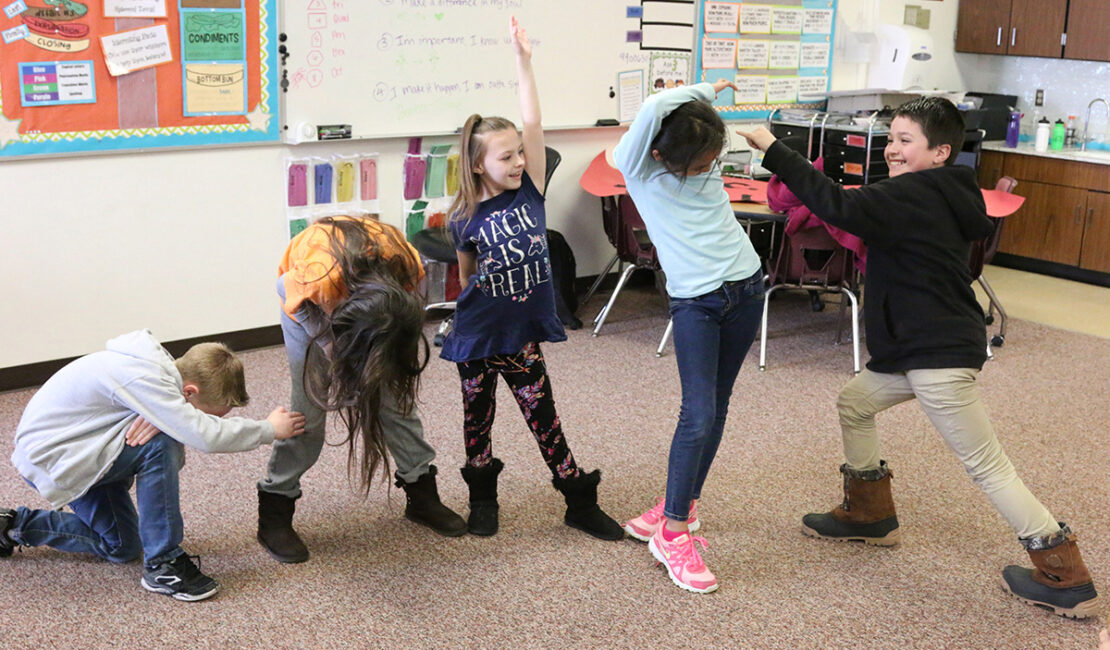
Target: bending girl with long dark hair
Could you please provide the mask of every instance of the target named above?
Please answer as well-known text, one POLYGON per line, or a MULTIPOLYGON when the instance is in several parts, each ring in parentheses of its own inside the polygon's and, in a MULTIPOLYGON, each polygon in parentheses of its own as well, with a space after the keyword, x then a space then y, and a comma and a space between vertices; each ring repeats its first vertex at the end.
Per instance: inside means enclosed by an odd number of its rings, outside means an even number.
POLYGON ((293 409, 306 415, 305 434, 294 443, 274 445, 266 477, 259 482, 259 541, 274 558, 282 562, 306 562, 308 549, 292 526, 296 500, 301 496, 300 477, 317 461, 324 442, 327 411, 337 411, 346 431, 349 474, 358 476, 361 492, 368 494, 376 470, 384 465, 383 477, 389 473, 389 454, 397 465, 396 484, 407 492, 406 517, 443 535, 456 536, 466 532, 466 522, 440 502, 436 486, 435 451, 426 443, 415 402, 421 373, 428 359, 428 346, 422 330, 424 320, 423 301, 416 291, 424 273, 416 252, 395 228, 373 220, 350 217, 322 218, 290 241, 279 267, 278 293, 282 300, 281 325, 291 372, 293 409))

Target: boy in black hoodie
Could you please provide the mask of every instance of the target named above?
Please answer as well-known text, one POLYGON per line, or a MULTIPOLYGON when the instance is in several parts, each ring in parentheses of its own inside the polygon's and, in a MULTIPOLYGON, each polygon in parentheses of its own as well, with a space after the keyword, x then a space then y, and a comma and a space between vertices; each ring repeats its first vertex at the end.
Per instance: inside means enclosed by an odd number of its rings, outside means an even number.
POLYGON ((1036 569, 1008 566, 1003 571, 1003 587, 1025 602, 1046 606, 1063 616, 1085 618, 1099 612, 1098 595, 1069 528, 1057 522, 1023 484, 997 440, 978 394, 975 380, 986 359, 985 319, 973 293, 968 262, 971 242, 987 237, 992 228, 973 169, 951 165, 963 142, 964 122, 957 108, 945 98, 931 97, 912 100, 895 110, 885 154, 890 179, 848 190, 830 180, 763 128, 741 133, 753 147, 766 152, 763 162, 822 220, 862 238, 868 247, 864 317, 870 359, 865 370, 843 388, 837 400, 845 451, 843 503, 828 513, 805 515, 802 532, 814 537, 887 546, 900 542, 900 532, 890 488, 891 471, 880 457, 875 414, 914 397, 972 477, 1019 536, 1036 569))

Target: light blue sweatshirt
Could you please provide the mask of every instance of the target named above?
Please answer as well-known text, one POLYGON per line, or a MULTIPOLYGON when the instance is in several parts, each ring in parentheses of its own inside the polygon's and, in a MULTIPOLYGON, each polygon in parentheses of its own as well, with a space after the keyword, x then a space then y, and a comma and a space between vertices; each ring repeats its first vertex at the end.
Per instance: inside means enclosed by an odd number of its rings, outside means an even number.
POLYGON ((692 298, 714 291, 725 282, 746 279, 761 269, 761 262, 743 229, 735 217, 718 168, 697 176, 676 177, 651 155, 651 143, 658 133, 663 119, 677 107, 689 101, 712 102, 716 95, 711 84, 703 83, 664 91, 647 99, 630 127, 613 152, 617 166, 624 176, 627 188, 643 219, 667 277, 667 290, 672 298, 692 298))
POLYGON ((49 379, 28 402, 17 428, 12 462, 23 477, 30 481, 56 509, 81 496, 106 473, 124 448, 126 430, 139 414, 167 435, 184 444, 206 452, 230 452, 250 450, 274 441, 274 428, 267 420, 253 420, 239 417, 221 418, 202 412, 184 400, 183 381, 172 358, 148 330, 141 330, 109 340, 104 351, 92 353, 68 364, 49 379))

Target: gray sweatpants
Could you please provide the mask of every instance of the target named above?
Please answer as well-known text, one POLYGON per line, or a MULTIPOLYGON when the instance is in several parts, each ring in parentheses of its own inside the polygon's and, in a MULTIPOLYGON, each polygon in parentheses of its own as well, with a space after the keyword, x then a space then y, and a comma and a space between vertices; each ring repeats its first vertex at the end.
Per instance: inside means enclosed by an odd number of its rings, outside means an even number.
MULTIPOLYGON (((267 476, 258 483, 259 490, 295 498, 300 496, 300 477, 317 462, 325 439, 326 412, 313 404, 307 397, 303 383, 305 354, 312 335, 300 324, 281 311, 281 326, 291 373, 291 410, 305 414, 305 434, 285 440, 277 440, 273 443, 267 476)), ((379 414, 386 446, 393 459, 398 477, 407 483, 412 483, 429 471, 429 464, 434 460, 435 452, 424 439, 422 424, 417 409, 406 415, 399 411, 395 397, 387 392, 382 395, 382 410, 379 414)), ((285 300, 284 285, 279 277, 277 285, 278 294, 285 300)))

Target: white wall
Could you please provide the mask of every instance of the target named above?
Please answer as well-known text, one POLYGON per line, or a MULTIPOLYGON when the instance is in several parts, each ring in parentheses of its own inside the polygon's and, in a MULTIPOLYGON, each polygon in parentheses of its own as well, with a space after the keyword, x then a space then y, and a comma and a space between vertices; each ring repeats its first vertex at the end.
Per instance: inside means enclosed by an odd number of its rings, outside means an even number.
MULTIPOLYGON (((4 248, 0 269, 6 285, 0 313, 0 368, 79 355, 102 348, 105 339, 144 326, 166 341, 277 324, 277 307, 274 286, 277 263, 286 241, 284 203, 284 157, 322 152, 379 151, 384 221, 401 226, 400 184, 402 155, 407 139, 304 145, 201 149, 0 162, 0 196, 3 202, 4 248)), ((547 142, 564 155, 548 194, 548 224, 566 235, 577 257, 579 275, 597 274, 613 252, 601 231, 599 201, 580 189, 577 180, 596 153, 617 143, 623 128, 549 132, 547 142)))

